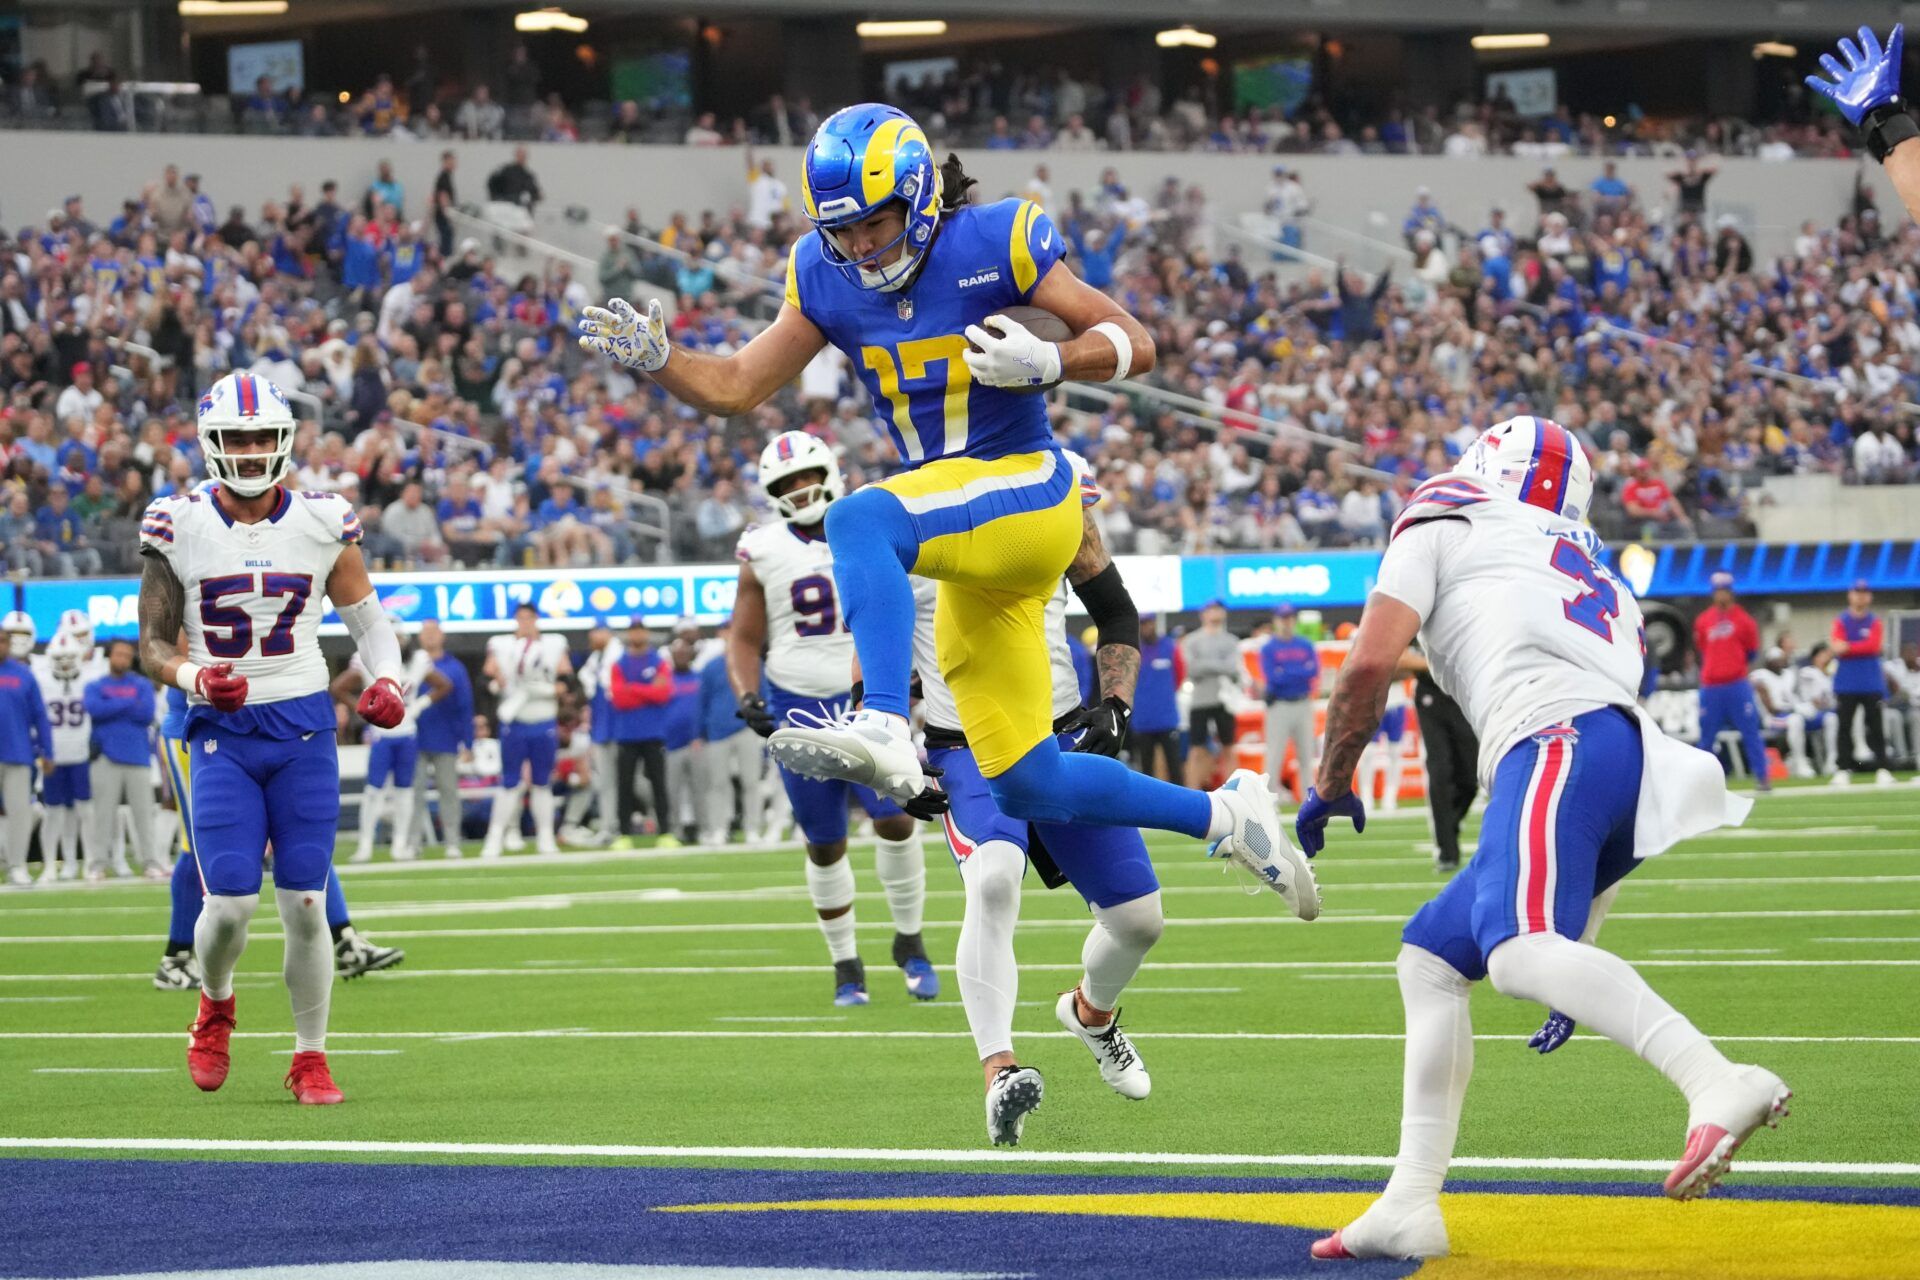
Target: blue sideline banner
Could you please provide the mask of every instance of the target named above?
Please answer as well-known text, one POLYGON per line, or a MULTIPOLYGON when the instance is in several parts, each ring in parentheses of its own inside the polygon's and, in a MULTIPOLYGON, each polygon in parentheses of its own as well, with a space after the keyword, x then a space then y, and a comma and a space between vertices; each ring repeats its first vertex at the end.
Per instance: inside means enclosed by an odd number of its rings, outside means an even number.
MULTIPOLYGON (((567 569, 374 574, 375 589, 390 612, 406 623, 436 618, 448 631, 498 633, 510 629, 517 605, 533 602, 548 627, 569 631, 638 620, 659 627, 689 616, 709 626, 731 614, 738 566, 722 563, 579 571, 567 569)), ((1834 594, 1862 578, 1877 590, 1920 590, 1920 541, 1847 543, 1627 545, 1607 552, 1610 565, 1643 598, 1706 597, 1714 572, 1731 572, 1746 595, 1834 594)), ((1302 607, 1350 608, 1364 604, 1381 564, 1378 550, 1196 556, 1116 556, 1126 583, 1144 612, 1179 612, 1220 600, 1233 610, 1269 609, 1283 602, 1302 607)), ((27 581, 18 591, 43 640, 51 636, 61 614, 71 608, 87 612, 101 637, 132 636, 137 630, 137 577, 27 581)), ((345 634, 331 609, 323 620, 322 635, 345 634)))

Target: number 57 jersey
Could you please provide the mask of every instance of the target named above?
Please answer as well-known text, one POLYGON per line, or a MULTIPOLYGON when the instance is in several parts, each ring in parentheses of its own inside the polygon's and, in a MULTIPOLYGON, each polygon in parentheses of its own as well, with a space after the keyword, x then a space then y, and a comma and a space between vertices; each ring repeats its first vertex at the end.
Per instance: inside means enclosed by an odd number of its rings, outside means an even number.
POLYGON ((1457 701, 1480 739, 1478 770, 1483 786, 1490 786, 1494 768, 1512 745, 1549 726, 1600 706, 1634 706, 1644 666, 1642 615, 1631 593, 1601 562, 1603 546, 1591 528, 1452 473, 1423 484, 1395 523, 1374 589, 1405 604, 1421 616, 1421 641, 1439 686, 1457 701))
POLYGON ((835 697, 851 690, 854 642, 840 611, 833 573, 833 558, 824 535, 824 524, 808 527, 782 523, 761 524, 744 532, 737 545, 736 558, 751 568, 765 591, 768 652, 764 667, 768 679, 777 689, 808 697, 835 697))
MULTIPOLYGON (((184 587, 188 656, 199 665, 228 663, 249 682, 248 705, 236 715, 242 717, 262 704, 326 696, 328 670, 317 639, 326 584, 343 548, 361 541, 361 524, 349 500, 333 493, 295 492, 281 487, 269 517, 254 524, 236 523, 222 505, 219 492, 189 492, 155 500, 145 511, 140 538, 142 554, 164 557, 184 587)), ((192 697, 190 713, 211 714, 205 703, 192 697)), ((323 708, 325 730, 333 726, 331 708, 323 708)), ((234 717, 221 717, 230 728, 245 729, 234 717)))

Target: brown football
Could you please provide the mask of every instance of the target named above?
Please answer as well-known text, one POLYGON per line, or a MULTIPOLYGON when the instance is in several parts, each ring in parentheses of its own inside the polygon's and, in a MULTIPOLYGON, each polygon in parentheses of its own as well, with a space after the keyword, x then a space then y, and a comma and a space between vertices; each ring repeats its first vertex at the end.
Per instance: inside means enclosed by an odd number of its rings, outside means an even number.
MULTIPOLYGON (((1005 308, 995 314, 1002 315, 1024 327, 1042 341, 1064 343, 1074 336, 1065 322, 1056 315, 1044 309, 1031 306, 1014 306, 1005 308)), ((1019 394, 1042 393, 1060 384, 1057 381, 1025 387, 1008 387, 1000 389, 1019 394)))

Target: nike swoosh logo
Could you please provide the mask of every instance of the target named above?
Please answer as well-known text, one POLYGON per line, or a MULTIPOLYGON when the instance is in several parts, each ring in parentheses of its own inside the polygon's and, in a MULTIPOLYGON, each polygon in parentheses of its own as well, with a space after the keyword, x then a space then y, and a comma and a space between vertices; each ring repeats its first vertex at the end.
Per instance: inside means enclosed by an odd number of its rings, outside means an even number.
POLYGON ((1043 238, 1041 245, 1042 251, 1050 247, 1052 231, 1049 227, 1043 238))

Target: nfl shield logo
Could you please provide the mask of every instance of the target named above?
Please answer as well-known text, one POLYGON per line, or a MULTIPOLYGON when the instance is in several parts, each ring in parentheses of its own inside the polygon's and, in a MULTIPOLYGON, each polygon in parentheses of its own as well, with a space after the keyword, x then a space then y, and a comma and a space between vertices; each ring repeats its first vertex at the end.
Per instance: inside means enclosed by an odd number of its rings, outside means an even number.
POLYGON ((913 304, 910 298, 902 297, 897 302, 897 316, 903 322, 910 322, 913 317, 913 304))

